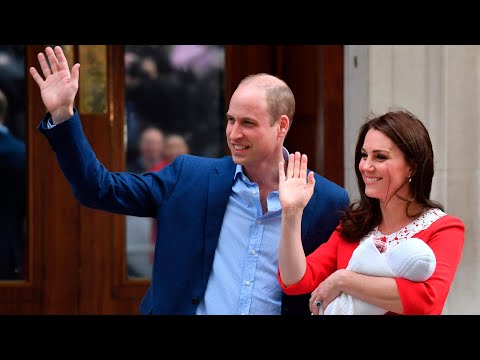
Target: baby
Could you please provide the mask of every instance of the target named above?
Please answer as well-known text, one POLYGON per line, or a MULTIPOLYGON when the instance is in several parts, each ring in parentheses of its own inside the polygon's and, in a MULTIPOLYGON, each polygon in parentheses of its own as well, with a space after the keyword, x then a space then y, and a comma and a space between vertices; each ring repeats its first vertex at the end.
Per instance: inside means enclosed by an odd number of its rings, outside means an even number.
MULTIPOLYGON (((359 273, 375 276, 381 276, 405 278, 412 281, 419 282, 426 281, 434 272, 436 265, 436 259, 432 250, 423 240, 416 238, 409 238, 402 240, 399 244, 392 246, 387 245, 385 237, 373 239, 373 235, 363 241, 354 251, 346 269, 359 273)), ((386 313, 386 310, 357 299, 346 293, 342 293, 326 307, 324 315, 382 315, 386 313)))

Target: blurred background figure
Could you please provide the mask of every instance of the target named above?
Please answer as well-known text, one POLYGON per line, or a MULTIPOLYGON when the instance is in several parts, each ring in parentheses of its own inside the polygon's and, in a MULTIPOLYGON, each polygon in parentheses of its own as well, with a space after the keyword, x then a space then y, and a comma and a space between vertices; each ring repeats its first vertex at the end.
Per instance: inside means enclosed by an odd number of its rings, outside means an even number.
POLYGON ((162 130, 154 126, 147 126, 141 133, 138 145, 139 155, 128 167, 128 171, 136 173, 143 173, 155 167, 162 167, 166 164, 163 158, 164 154, 164 135, 162 130))
MULTIPOLYGON (((130 216, 126 216, 127 262, 127 274, 131 277, 150 277, 152 268, 152 256, 154 249, 154 245, 151 240, 151 234, 155 231, 153 227, 154 222, 154 218, 147 218, 130 216)), ((138 145, 138 156, 128 167, 128 171, 140 174, 149 171, 153 168, 162 169, 168 162, 164 160, 164 152, 165 138, 162 130, 156 126, 150 125, 143 130, 140 135, 138 145)))
POLYGON ((6 120, 8 105, 7 97, 1 89, 0 91, 0 280, 15 280, 24 278, 23 270, 25 242, 26 233, 25 226, 26 202, 26 152, 25 145, 22 141, 15 137, 5 124, 6 120))
POLYGON ((170 163, 174 161, 177 156, 184 154, 190 154, 189 146, 184 136, 177 134, 173 133, 168 135, 165 139, 164 149, 163 154, 163 160, 156 165, 149 169, 149 171, 156 171, 161 170, 165 166, 170 163))
POLYGON ((189 153, 189 147, 186 140, 182 135, 178 134, 171 134, 167 136, 165 143, 164 155, 164 159, 170 163, 173 162, 176 157, 180 155, 189 153))

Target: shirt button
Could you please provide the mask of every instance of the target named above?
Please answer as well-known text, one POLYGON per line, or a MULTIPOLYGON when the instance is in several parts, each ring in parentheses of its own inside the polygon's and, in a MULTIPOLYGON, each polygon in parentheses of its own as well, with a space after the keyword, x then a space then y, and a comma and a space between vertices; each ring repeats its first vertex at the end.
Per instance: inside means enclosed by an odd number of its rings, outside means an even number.
POLYGON ((252 193, 254 195, 257 193, 256 190, 252 190, 251 194, 252 193))
POLYGON ((248 287, 251 283, 250 281, 246 281, 245 283, 248 287))
POLYGON ((262 223, 261 220, 257 220, 257 224, 261 224, 262 223))
POLYGON ((256 251, 255 250, 251 250, 251 254, 254 255, 256 254, 256 251))

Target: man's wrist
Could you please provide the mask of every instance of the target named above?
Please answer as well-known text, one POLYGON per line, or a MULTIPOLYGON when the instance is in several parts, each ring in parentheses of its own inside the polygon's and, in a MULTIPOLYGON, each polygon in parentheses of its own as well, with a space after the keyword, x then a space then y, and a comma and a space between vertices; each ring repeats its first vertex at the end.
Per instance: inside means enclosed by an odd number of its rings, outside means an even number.
POLYGON ((69 107, 71 108, 63 108, 51 113, 51 119, 54 125, 57 125, 69 119, 74 115, 74 111, 73 107, 69 107))

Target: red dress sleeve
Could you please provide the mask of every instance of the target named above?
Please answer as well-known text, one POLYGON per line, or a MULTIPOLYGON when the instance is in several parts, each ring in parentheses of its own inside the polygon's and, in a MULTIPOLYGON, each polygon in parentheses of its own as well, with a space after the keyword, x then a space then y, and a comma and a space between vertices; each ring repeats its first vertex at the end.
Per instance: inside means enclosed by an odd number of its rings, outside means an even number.
POLYGON ((404 309, 404 314, 441 314, 443 308, 461 258, 464 244, 464 237, 465 227, 462 221, 450 215, 446 215, 433 223, 426 229, 413 236, 422 239, 430 246, 434 253, 436 258, 436 269, 430 278, 424 282, 414 282, 400 278, 395 278, 398 289, 404 309))
POLYGON ((278 270, 277 273, 278 279, 283 291, 289 295, 296 295, 310 293, 323 281, 331 274, 337 270, 338 251, 340 236, 337 228, 332 234, 327 242, 320 245, 316 250, 306 257, 307 266, 306 271, 302 279, 298 282, 289 286, 285 286, 278 270))

